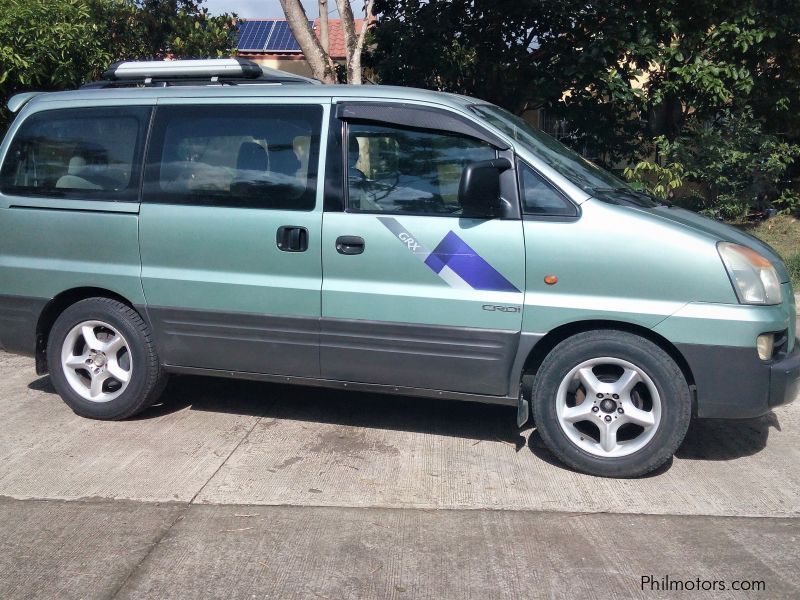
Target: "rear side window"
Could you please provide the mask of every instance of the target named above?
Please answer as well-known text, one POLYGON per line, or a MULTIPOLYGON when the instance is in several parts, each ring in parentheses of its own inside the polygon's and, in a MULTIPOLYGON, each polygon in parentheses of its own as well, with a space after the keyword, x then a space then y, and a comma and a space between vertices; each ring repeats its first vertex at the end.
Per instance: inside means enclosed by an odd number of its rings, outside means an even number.
POLYGON ((30 116, 22 123, 12 142, 0 172, 0 188, 4 194, 27 196, 115 201, 138 201, 142 151, 151 109, 147 107, 97 107, 43 111, 30 116))
POLYGON ((460 215, 461 207, 458 201, 458 188, 463 169, 468 163, 496 158, 497 151, 486 142, 454 133, 427 131, 388 126, 353 123, 348 125, 348 210, 352 212, 372 212, 451 215, 460 215))
POLYGON ((520 169, 520 180, 523 204, 523 213, 527 215, 542 216, 564 216, 568 217, 577 216, 577 208, 555 188, 531 168, 523 163, 519 163, 520 169))
POLYGON ((227 105, 158 107, 147 162, 144 190, 144 202, 291 210, 312 210, 315 202, 322 110, 321 106, 227 105))

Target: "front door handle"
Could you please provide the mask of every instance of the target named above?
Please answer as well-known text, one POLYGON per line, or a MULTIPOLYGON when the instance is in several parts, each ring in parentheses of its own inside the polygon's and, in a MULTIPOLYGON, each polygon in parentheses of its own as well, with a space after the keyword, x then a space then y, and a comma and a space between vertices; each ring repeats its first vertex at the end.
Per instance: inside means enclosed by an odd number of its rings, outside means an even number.
POLYGON ((338 253, 345 255, 355 255, 363 253, 365 248, 365 243, 363 238, 356 236, 339 236, 336 241, 336 249, 338 253))
POLYGON ((282 226, 277 229, 276 240, 277 247, 282 251, 289 252, 305 252, 308 248, 308 242, 309 238, 308 231, 305 227, 295 226, 282 226))

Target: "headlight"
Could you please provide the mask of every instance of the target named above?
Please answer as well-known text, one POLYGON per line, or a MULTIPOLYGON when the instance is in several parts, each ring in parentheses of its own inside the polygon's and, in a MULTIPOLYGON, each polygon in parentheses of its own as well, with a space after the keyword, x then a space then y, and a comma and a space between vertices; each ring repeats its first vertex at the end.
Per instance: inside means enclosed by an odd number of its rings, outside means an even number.
POLYGON ((717 246, 719 253, 728 273, 740 303, 747 304, 776 305, 782 303, 782 298, 780 281, 776 271, 768 259, 751 249, 741 245, 727 242, 720 242, 717 246))

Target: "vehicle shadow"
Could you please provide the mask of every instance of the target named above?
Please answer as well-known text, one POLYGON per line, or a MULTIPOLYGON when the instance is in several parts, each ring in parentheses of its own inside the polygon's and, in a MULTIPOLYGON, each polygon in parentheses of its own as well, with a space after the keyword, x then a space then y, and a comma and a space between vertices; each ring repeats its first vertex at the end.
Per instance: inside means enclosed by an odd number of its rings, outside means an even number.
POLYGON ((774 411, 763 416, 754 418, 737 420, 725 419, 697 419, 692 422, 683 443, 674 456, 681 459, 714 461, 726 461, 756 454, 766 447, 770 429, 781 431, 779 420, 774 411))
MULTIPOLYGON (((159 403, 129 421, 148 420, 165 416, 185 409, 338 425, 425 433, 484 441, 498 441, 511 445, 518 451, 525 447, 526 440, 516 425, 516 407, 369 393, 198 376, 172 376, 159 403)), ((30 383, 28 387, 33 390, 56 394, 48 377, 44 376, 30 383)))
MULTIPOLYGON (((479 441, 498 441, 511 445, 518 453, 525 447, 541 460, 561 468, 569 468, 558 460, 545 446, 538 431, 527 426, 522 431, 516 427, 516 407, 390 395, 197 376, 173 376, 158 404, 130 420, 147 420, 162 417, 185 409, 357 427, 406 431, 464 438, 479 441)), ((780 429, 778 418, 773 412, 761 417, 741 420, 707 419, 693 421, 683 443, 675 455, 679 459, 713 461, 733 460, 758 453, 766 447, 770 428, 780 429)), ((48 376, 32 381, 28 387, 33 390, 56 394, 48 376)), ((658 476, 670 469, 672 460, 646 477, 658 476)))
MULTIPOLYGON (((547 463, 556 467, 577 473, 582 473, 561 462, 545 445, 538 430, 535 427, 528 437, 528 448, 537 458, 547 463)), ((658 476, 664 473, 670 469, 674 460, 671 457, 666 463, 657 469, 637 478, 644 479, 658 476)))
MULTIPOLYGON (((771 412, 764 416, 748 419, 694 419, 683 442, 674 455, 678 459, 708 461, 727 461, 754 455, 766 448, 770 429, 781 430, 777 415, 771 412)), ((528 446, 537 457, 551 464, 567 468, 545 446, 538 431, 534 429, 529 437, 528 446)), ((656 476, 668 471, 672 464, 672 459, 663 466, 644 477, 656 476)))
POLYGON ((57 394, 52 384, 49 376, 45 375, 38 378, 30 382, 27 387, 33 391, 43 392, 49 394, 57 394))
MULTIPOLYGON (((756 454, 766 448, 770 429, 781 430, 777 415, 772 411, 764 416, 748 419, 694 419, 683 442, 674 456, 678 459, 708 461, 729 461, 756 454)), ((528 440, 529 449, 540 459, 550 464, 571 470, 568 466, 561 463, 545 446, 538 431, 534 429, 528 440)), ((672 466, 673 458, 664 465, 643 477, 654 477, 664 473, 672 466)))

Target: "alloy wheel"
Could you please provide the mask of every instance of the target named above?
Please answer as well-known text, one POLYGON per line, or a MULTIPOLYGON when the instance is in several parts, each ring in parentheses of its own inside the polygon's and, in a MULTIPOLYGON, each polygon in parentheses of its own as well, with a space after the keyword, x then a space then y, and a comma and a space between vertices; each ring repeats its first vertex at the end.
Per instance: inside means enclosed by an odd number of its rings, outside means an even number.
POLYGON ((653 381, 642 369, 627 361, 612 357, 599 357, 577 364, 563 379, 556 394, 556 412, 559 425, 571 442, 592 455, 605 458, 613 458, 627 456, 641 449, 653 438, 661 422, 662 406, 660 394, 653 381))
POLYGON ((107 402, 113 400, 122 394, 130 382, 132 373, 131 352, 127 341, 114 327, 102 321, 92 320, 82 322, 71 329, 63 342, 61 354, 62 370, 71 388, 83 398, 92 402, 107 402))

